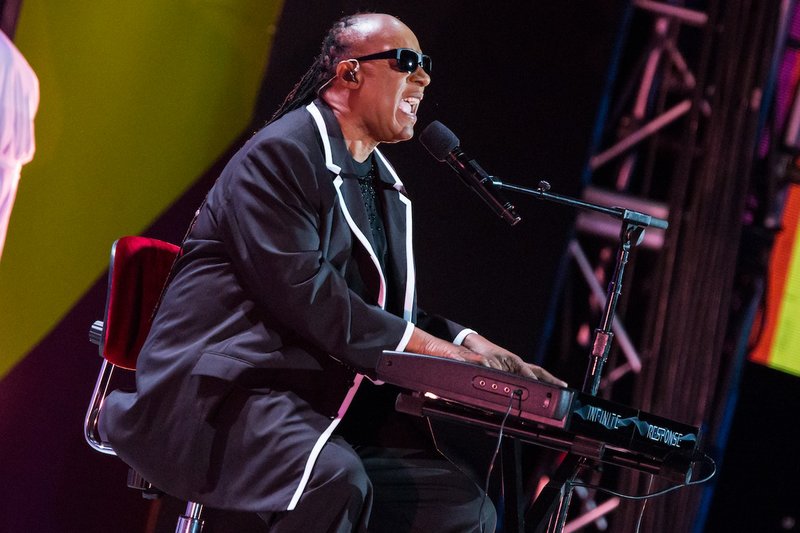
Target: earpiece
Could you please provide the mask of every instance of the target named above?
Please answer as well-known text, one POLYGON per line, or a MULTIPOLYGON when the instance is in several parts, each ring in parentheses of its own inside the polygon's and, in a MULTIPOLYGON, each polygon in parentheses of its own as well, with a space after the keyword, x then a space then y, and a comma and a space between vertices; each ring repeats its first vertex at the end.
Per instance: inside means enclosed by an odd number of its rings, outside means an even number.
POLYGON ((352 59, 348 59, 347 62, 352 62, 356 66, 350 70, 343 74, 343 79, 353 82, 357 81, 356 73, 359 71, 360 67, 358 60, 352 59))

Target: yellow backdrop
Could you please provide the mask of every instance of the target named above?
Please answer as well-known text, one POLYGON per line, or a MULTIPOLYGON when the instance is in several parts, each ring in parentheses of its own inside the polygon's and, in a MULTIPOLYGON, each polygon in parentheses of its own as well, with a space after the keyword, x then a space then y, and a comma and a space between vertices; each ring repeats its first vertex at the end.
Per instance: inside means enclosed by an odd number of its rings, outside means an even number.
POLYGON ((41 101, 35 124, 37 150, 33 161, 24 167, 0 269, 0 378, 52 328, 105 270, 110 243, 120 235, 140 233, 212 164, 248 123, 265 66, 282 0, 138 0, 134 2, 113 2, 106 0, 24 0, 15 40, 40 79, 41 101))

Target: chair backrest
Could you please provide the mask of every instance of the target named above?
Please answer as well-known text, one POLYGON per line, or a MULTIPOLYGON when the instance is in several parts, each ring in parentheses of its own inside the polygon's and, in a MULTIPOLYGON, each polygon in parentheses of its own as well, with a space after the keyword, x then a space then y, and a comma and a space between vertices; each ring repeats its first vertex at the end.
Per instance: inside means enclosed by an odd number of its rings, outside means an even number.
POLYGON ((117 240, 112 247, 103 335, 100 347, 101 355, 113 365, 131 370, 135 369, 138 356, 152 324, 153 314, 174 262, 180 250, 178 246, 155 239, 137 236, 126 236, 117 240))
MULTIPOLYGON (((135 370, 137 358, 151 327, 154 314, 176 258, 181 250, 178 246, 155 239, 128 235, 117 240, 112 247, 105 315, 105 321, 93 323, 90 333, 90 341, 99 343, 101 355, 105 358, 87 412, 84 424, 85 437, 90 446, 101 453, 116 455, 111 445, 102 440, 98 428, 99 414, 108 390, 114 368, 118 367, 135 370)), ((185 513, 179 517, 175 532, 202 532, 204 522, 202 518, 203 505, 188 500, 185 513)), ((129 476, 129 486, 144 490, 145 498, 161 492, 132 470, 129 476)))

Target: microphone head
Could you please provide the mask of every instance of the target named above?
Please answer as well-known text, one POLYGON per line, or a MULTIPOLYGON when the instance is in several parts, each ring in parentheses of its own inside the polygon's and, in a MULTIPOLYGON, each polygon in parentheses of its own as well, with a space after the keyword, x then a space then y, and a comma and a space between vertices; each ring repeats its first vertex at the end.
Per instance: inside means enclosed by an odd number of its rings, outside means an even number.
POLYGON ((444 162, 449 154, 459 146, 460 142, 457 136, 448 128, 438 121, 434 121, 425 128, 419 136, 419 140, 432 155, 440 162, 444 162))

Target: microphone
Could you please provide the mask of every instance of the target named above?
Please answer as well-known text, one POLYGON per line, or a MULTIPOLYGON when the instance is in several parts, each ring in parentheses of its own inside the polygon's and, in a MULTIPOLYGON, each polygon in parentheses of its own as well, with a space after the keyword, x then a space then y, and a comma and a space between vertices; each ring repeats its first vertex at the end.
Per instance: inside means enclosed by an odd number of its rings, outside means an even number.
POLYGON ((454 133, 439 121, 434 121, 423 130, 419 138, 421 142, 434 158, 441 162, 447 162, 458 174, 464 184, 474 191, 489 207, 496 214, 512 226, 521 221, 521 217, 516 213, 514 205, 503 197, 500 191, 494 186, 491 178, 478 164, 475 160, 468 157, 460 148, 460 141, 454 133))

